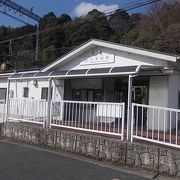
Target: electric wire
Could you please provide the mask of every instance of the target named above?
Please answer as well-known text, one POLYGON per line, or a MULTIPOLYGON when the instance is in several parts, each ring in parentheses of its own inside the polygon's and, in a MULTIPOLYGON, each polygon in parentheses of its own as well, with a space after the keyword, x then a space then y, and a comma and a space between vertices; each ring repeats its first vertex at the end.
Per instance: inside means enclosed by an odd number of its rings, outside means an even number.
MULTIPOLYGON (((80 17, 79 20, 78 24, 75 25, 80 26, 81 26, 85 24, 99 20, 102 18, 107 18, 111 16, 116 11, 113 11, 105 15, 103 14, 102 16, 96 17, 96 19, 92 18, 94 19, 88 19, 87 17, 83 18, 85 17, 80 17)), ((128 7, 126 7, 120 10, 122 10, 128 11, 141 7, 157 2, 158 2, 162 0, 148 0, 143 2, 137 3, 128 7)), ((14 41, 19 40, 30 37, 38 35, 37 34, 37 32, 33 32, 35 33, 31 33, 26 35, 21 36, 6 40, 0 42, 0 44, 7 43, 14 41)), ((40 35, 45 34, 45 33, 54 31, 59 30, 65 28, 68 24, 72 22, 71 20, 69 23, 55 27, 56 28, 49 28, 44 30, 40 30, 39 33, 40 35)), ((28 50, 25 52, 31 51, 33 50, 28 50)), ((69 47, 63 47, 66 48, 71 48, 69 47)), ((59 49, 61 48, 57 48, 55 49, 59 49)), ((14 54, 13 56, 15 56, 14 54)))
MULTIPOLYGON (((140 3, 137 4, 133 7, 128 7, 124 9, 124 8, 121 10, 129 11, 143 6, 151 4, 162 0, 149 0, 151 1, 147 1, 143 2, 146 4, 142 5, 144 4, 138 4, 140 3)), ((34 36, 38 33, 35 32, 33 33, 29 33, 31 34, 21 36, 14 38, 6 40, 0 42, 0 44, 7 43, 7 42, 21 39, 32 36, 34 36)), ((39 33, 40 34, 41 34, 54 31, 60 29, 64 29, 62 28, 66 27, 66 23, 65 25, 61 25, 54 28, 49 28, 44 30, 40 30, 39 33)), ((87 22, 79 23, 78 26, 80 25, 83 25, 87 23, 95 21, 94 19, 92 20, 90 20, 86 18, 87 19, 81 19, 87 22)), ((104 16, 100 16, 96 18, 96 20, 100 20, 99 19, 111 16, 114 12, 114 11, 109 14, 104 16)))

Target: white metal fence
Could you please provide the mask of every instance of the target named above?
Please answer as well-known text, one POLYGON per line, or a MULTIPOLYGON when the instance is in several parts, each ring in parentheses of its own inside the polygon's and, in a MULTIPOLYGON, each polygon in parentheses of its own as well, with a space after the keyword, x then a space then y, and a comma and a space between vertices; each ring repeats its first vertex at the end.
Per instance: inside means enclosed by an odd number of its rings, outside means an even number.
POLYGON ((5 120, 5 116, 6 118, 5 113, 5 100, 0 100, 0 123, 4 122, 5 120))
MULTIPOLYGON (((102 133, 112 135, 120 136, 122 140, 126 131, 125 122, 125 103, 119 103, 91 102, 79 101, 56 101, 52 100, 51 102, 49 112, 48 109, 48 103, 46 100, 42 100, 28 99, 24 98, 22 99, 10 99, 8 105, 8 109, 6 109, 7 105, 4 100, 0 100, 0 122, 4 122, 7 116, 9 121, 19 121, 36 123, 45 125, 49 121, 51 126, 53 126, 74 129, 78 130, 91 132, 102 133), (48 112, 50 113, 48 116, 48 112)), ((131 141, 136 140, 145 140, 145 141, 157 143, 180 148, 180 110, 168 108, 146 105, 132 103, 131 134, 131 141)))
POLYGON ((114 135, 121 136, 122 141, 123 140, 124 132, 124 103, 112 103, 96 102, 74 101, 62 101, 60 102, 56 101, 52 101, 51 106, 51 125, 54 126, 64 127, 73 129, 82 130, 93 132, 97 132, 114 135))
POLYGON ((152 142, 166 145, 174 147, 180 147, 180 110, 176 109, 168 108, 153 106, 148 105, 136 104, 132 103, 132 111, 131 132, 131 140, 137 139, 144 140, 152 142))
POLYGON ((24 99, 11 99, 9 100, 8 111, 8 119, 12 121, 12 120, 19 121, 31 122, 35 123, 42 124, 47 120, 47 102, 44 100, 39 100, 23 98, 24 99))

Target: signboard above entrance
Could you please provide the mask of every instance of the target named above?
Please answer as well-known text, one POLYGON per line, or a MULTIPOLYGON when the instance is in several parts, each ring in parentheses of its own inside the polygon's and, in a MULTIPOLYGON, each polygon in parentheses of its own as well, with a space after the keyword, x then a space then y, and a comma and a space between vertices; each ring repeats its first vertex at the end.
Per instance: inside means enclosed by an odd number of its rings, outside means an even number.
POLYGON ((86 65, 101 64, 114 63, 115 59, 114 55, 96 55, 98 56, 94 56, 82 58, 80 65, 86 65))

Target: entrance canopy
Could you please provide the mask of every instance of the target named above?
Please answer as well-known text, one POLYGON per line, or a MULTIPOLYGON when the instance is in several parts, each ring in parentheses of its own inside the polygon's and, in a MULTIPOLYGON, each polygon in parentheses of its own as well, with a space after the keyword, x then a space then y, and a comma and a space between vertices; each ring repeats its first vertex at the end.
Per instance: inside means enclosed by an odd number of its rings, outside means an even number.
POLYGON ((163 67, 157 66, 150 66, 144 65, 140 65, 138 66, 125 66, 115 67, 99 68, 81 69, 62 70, 43 72, 25 73, 16 73, 12 75, 7 79, 11 80, 15 80, 30 79, 34 79, 53 78, 62 78, 79 77, 90 77, 103 76, 107 76, 126 75, 137 74, 141 71, 144 72, 143 74, 148 71, 148 75, 152 73, 149 72, 154 72, 155 70, 157 74, 157 71, 159 74, 162 73, 163 67))

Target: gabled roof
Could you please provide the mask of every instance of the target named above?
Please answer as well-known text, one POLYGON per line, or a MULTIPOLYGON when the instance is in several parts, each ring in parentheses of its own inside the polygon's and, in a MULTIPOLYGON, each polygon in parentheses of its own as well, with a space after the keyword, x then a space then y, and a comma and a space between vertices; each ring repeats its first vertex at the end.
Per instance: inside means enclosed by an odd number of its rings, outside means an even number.
POLYGON ((126 52, 149 57, 163 60, 167 61, 176 62, 179 57, 179 56, 166 53, 164 53, 157 51, 141 48, 130 46, 112 42, 95 39, 92 39, 88 41, 61 57, 56 60, 43 68, 42 69, 41 71, 43 72, 51 70, 54 67, 65 61, 69 58, 71 58, 74 56, 76 56, 89 49, 93 47, 98 46, 112 49, 126 52))

